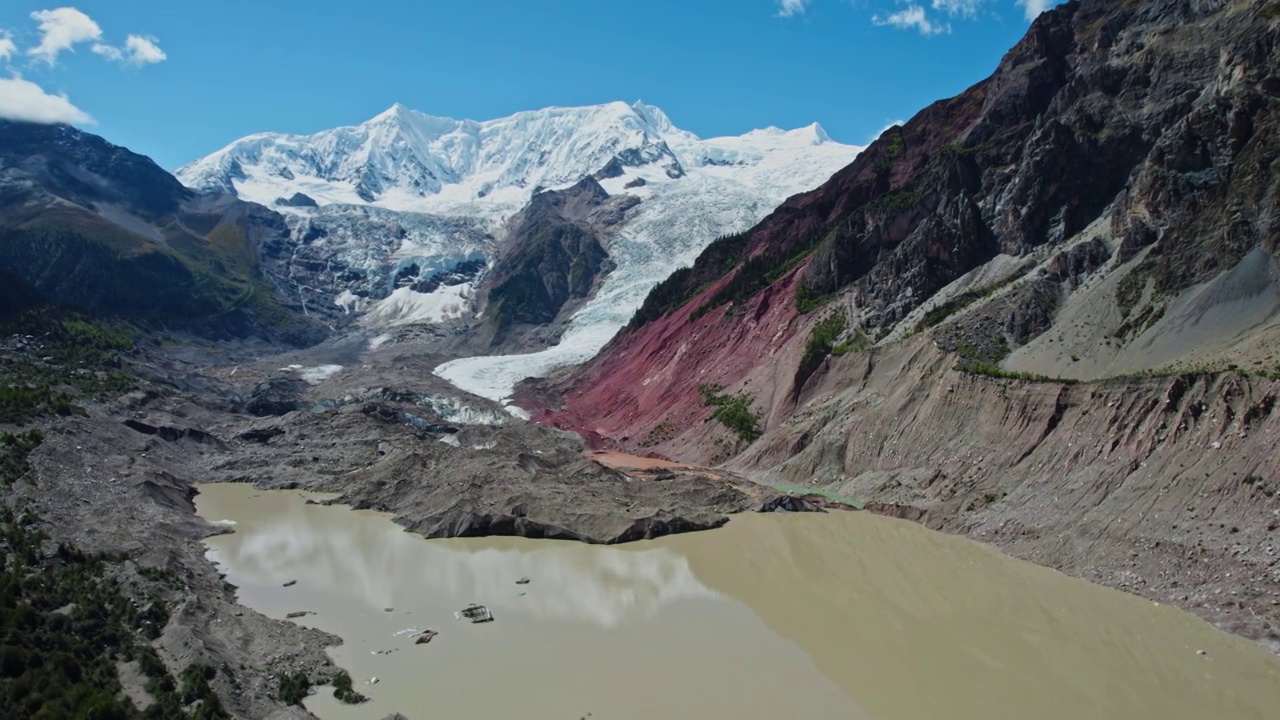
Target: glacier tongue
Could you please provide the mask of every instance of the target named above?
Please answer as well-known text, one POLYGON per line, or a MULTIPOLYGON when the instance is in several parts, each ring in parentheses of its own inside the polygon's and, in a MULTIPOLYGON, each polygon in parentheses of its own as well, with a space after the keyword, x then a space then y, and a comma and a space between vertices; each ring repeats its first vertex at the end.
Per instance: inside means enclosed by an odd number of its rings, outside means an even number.
POLYGON ((177 171, 178 178, 193 188, 232 191, 246 199, 278 207, 291 218, 296 247, 279 261, 301 292, 329 291, 324 303, 331 311, 364 313, 363 324, 379 326, 470 317, 470 285, 445 284, 426 294, 418 291, 433 273, 455 271, 461 263, 492 262, 505 220, 525 206, 538 189, 561 189, 593 174, 610 195, 625 193, 641 198, 607 248, 617 266, 594 297, 579 309, 558 345, 529 354, 467 358, 442 365, 436 373, 467 390, 499 401, 508 397, 515 382, 590 358, 626 323, 652 286, 692 259, 715 237, 748 229, 789 196, 813 188, 853 160, 861 148, 833 142, 817 124, 789 131, 766 127, 740 136, 703 139, 674 125, 662 110, 652 105, 616 103, 575 108, 553 107, 482 122, 429 116, 397 105, 362 124, 308 135, 261 134, 247 137, 177 171), (297 206, 286 200, 301 192, 320 207, 297 206), (419 278, 410 290, 406 276, 419 278))
MULTIPOLYGON (((749 229, 788 196, 812 188, 849 162, 858 150, 851 148, 849 154, 821 154, 797 150, 784 162, 764 163, 748 184, 718 168, 702 172, 694 172, 680 182, 639 188, 647 195, 630 222, 613 239, 609 250, 618 268, 607 277, 598 293, 576 313, 558 345, 534 353, 464 358, 440 365, 434 372, 466 391, 498 401, 508 399, 515 385, 527 377, 542 377, 559 368, 586 361, 596 354, 628 321, 653 287, 679 267, 690 265, 711 240, 719 236, 749 229)), ((626 184, 625 177, 610 182, 626 184)))

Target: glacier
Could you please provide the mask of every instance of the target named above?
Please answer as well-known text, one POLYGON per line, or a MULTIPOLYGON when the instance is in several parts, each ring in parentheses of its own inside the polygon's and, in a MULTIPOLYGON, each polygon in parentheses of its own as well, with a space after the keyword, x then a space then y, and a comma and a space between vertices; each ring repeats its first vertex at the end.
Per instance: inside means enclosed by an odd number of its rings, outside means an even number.
POLYGON ((177 171, 178 178, 193 188, 235 193, 242 198, 275 207, 286 216, 299 239, 321 234, 293 251, 305 257, 304 267, 331 271, 332 283, 317 282, 311 270, 298 286, 327 288, 329 308, 363 314, 362 324, 374 327, 471 317, 472 284, 443 286, 427 294, 394 283, 411 264, 425 276, 465 261, 491 258, 500 251, 504 223, 542 189, 561 189, 593 175, 611 196, 626 192, 641 199, 605 247, 616 265, 597 293, 575 313, 559 343, 534 353, 464 358, 440 365, 434 372, 465 390, 503 403, 519 381, 590 359, 626 323, 654 285, 692 260, 716 237, 749 229, 789 196, 815 188, 854 159, 863 148, 834 142, 818 124, 792 130, 765 128, 734 137, 703 138, 675 126, 662 109, 642 103, 617 102, 585 107, 552 107, 482 122, 431 116, 397 105, 361 124, 308 135, 260 134, 244 138, 177 171), (284 202, 296 193, 307 195, 317 207, 284 202))

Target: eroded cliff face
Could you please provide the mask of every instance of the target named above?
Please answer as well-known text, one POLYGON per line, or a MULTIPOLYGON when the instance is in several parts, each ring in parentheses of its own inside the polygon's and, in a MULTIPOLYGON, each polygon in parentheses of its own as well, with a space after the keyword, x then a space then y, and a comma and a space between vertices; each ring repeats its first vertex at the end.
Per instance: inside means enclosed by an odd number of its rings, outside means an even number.
POLYGON ((719 240, 655 291, 630 325, 591 363, 527 396, 541 422, 577 430, 596 444, 727 466, 749 475, 841 494, 876 509, 990 541, 1028 559, 1183 607, 1280 650, 1280 498, 1274 408, 1280 362, 1280 51, 1280 3, 1233 0, 1079 1, 1044 14, 988 79, 889 131, 827 185, 790 199, 749 233, 719 240))
MULTIPOLYGON (((990 77, 954 98, 933 104, 900 128, 892 129, 818 190, 791 198, 750 232, 720 240, 653 292, 632 323, 591 364, 558 385, 564 400, 545 420, 631 442, 667 441, 666 433, 647 437, 660 422, 681 422, 700 406, 699 382, 716 382, 733 390, 755 381, 753 408, 775 421, 802 389, 815 360, 809 344, 814 326, 838 312, 845 320, 828 350, 894 342, 925 331, 975 370, 1009 369, 1085 380, 1165 368, 1190 359, 1224 367, 1243 341, 1270 334, 1278 307, 1262 300, 1245 308, 1249 321, 1226 337, 1204 326, 1155 353, 1152 336, 1183 331, 1210 310, 1241 300, 1223 291, 1188 309, 1189 296, 1234 270, 1251 276, 1250 298, 1267 297, 1278 275, 1268 270, 1280 241, 1280 13, 1272 2, 1170 0, 1139 2, 1071 1, 1040 17, 990 77), (1203 357, 1195 351, 1211 344, 1215 351, 1203 357), (1057 329, 1054 347, 1043 337, 1057 329)), ((1249 357, 1270 369, 1279 358, 1249 357)))

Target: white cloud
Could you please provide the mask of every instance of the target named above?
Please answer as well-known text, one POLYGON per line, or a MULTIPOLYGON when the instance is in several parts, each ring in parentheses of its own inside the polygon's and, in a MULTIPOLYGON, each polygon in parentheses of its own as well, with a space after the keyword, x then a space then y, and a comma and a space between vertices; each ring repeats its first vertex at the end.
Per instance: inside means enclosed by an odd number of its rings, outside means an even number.
POLYGON ((120 62, 137 66, 159 63, 167 59, 167 54, 159 47, 155 38, 133 35, 128 35, 124 49, 101 43, 95 43, 92 48, 93 52, 109 60, 120 62))
POLYGON ((17 50, 16 45, 12 39, 12 35, 7 31, 0 30, 0 61, 8 60, 17 50))
POLYGON ((41 123, 68 123, 91 124, 95 122, 89 115, 73 105, 66 95, 52 95, 45 92, 40 86, 19 77, 0 78, 0 118, 41 123))
POLYGON ((88 16, 75 8, 65 7, 51 10, 44 10, 31 13, 31 18, 38 22, 41 38, 39 45, 27 51, 30 55, 53 65, 61 51, 73 49, 74 44, 101 39, 102 33, 101 28, 88 16))
POLYGON ((128 35, 126 42, 126 49, 129 62, 136 65, 142 65, 158 63, 167 59, 167 54, 158 46, 156 38, 136 35, 128 35))
POLYGON ((932 6, 934 10, 938 10, 952 16, 974 17, 979 7, 984 4, 985 0, 932 0, 932 6))
POLYGON ((1045 11, 1053 4, 1052 0, 1017 0, 1017 4, 1023 7, 1027 20, 1033 20, 1039 15, 1045 11))
POLYGON ((924 8, 918 5, 912 4, 896 12, 886 15, 874 15, 871 20, 875 25, 884 26, 890 26, 900 29, 916 29, 921 35, 929 36, 951 32, 950 24, 937 23, 929 18, 924 8))
POLYGON ((804 13, 809 0, 778 0, 779 9, 777 14, 781 17, 791 17, 795 15, 804 13))
POLYGON ((102 43, 95 43, 91 48, 94 53, 113 61, 119 61, 123 60, 123 54, 119 48, 102 43))

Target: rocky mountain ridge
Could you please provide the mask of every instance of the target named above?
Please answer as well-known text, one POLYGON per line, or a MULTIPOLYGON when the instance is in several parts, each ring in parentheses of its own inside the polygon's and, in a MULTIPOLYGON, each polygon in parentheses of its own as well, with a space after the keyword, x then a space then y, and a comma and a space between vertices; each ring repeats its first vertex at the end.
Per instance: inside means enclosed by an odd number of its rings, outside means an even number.
MULTIPOLYGON (((1032 372, 1078 379, 1172 367, 1209 347, 1222 359, 1273 331, 1272 258, 1280 247, 1280 189, 1275 180, 1280 105, 1277 101, 1276 18, 1248 2, 1102 3, 1085 0, 1068 3, 1039 18, 991 77, 954 98, 933 104, 900 128, 890 129, 851 165, 815 191, 793 197, 749 232, 722 239, 706 249, 691 269, 673 275, 651 294, 626 332, 584 371, 576 388, 603 381, 619 360, 668 368, 670 361, 637 355, 642 346, 670 355, 683 338, 735 334, 784 306, 778 335, 745 356, 744 371, 764 362, 784 343, 805 342, 805 333, 821 318, 840 315, 832 346, 872 346, 927 331, 973 369, 1032 372), (1227 308, 1242 320, 1216 322, 1227 308), (1149 351, 1156 342, 1174 346, 1162 353, 1149 351), (1055 349, 1067 328, 1079 332, 1055 349), (1063 363, 1059 350, 1077 355, 1063 363)), ((701 355, 688 353, 688 376, 698 376, 701 355)), ((718 381, 731 386, 742 377, 718 372, 718 381)), ((1259 367, 1270 371, 1278 358, 1263 355, 1259 367)), ((796 375, 789 392, 799 392, 805 378, 796 375)), ((617 401, 635 407, 634 395, 617 401)))
POLYGON ((1280 620, 1274 612, 1279 477, 1269 454, 1280 334, 1280 181, 1280 8, 1244 0, 1117 2, 1074 0, 1042 15, 989 78, 890 130, 821 188, 791 198, 750 231, 719 240, 650 294, 627 328, 579 371, 521 391, 536 420, 584 433, 596 446, 654 452, 687 462, 726 463, 735 469, 852 497, 875 508, 998 543, 1019 555, 1179 605, 1280 648, 1280 620), (1222 602, 1181 588, 1247 583, 1251 599, 1222 602))
POLYGON ((295 342, 315 342, 320 330, 276 292, 261 267, 261 250, 288 233, 280 215, 229 196, 191 191, 148 159, 69 126, 0 121, 0 267, 25 286, 25 304, 52 303, 94 315, 120 318, 223 336, 257 335, 295 342))

